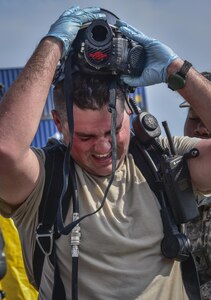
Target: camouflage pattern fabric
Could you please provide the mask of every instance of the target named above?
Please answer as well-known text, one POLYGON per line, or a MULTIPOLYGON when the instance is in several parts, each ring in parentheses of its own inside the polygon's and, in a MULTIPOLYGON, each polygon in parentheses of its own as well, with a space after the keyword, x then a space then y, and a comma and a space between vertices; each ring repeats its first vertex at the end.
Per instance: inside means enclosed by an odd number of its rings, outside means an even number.
POLYGON ((211 300, 211 197, 203 198, 198 199, 199 208, 201 217, 199 220, 194 221, 186 223, 186 233, 189 238, 191 243, 193 256, 195 261, 196 267, 198 271, 200 282, 201 291, 201 295, 203 300, 211 300))

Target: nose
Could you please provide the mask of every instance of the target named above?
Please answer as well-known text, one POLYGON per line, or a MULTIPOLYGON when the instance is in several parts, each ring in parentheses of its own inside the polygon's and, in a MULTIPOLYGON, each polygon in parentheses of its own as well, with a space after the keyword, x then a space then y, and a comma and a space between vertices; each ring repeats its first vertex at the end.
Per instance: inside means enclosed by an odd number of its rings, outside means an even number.
POLYGON ((99 139, 98 139, 95 144, 94 149, 97 154, 105 154, 111 151, 111 142, 109 138, 105 138, 103 137, 99 139))
POLYGON ((210 133, 206 127, 203 123, 204 122, 199 122, 197 125, 196 130, 195 128, 194 132, 197 136, 208 137, 210 136, 210 133))

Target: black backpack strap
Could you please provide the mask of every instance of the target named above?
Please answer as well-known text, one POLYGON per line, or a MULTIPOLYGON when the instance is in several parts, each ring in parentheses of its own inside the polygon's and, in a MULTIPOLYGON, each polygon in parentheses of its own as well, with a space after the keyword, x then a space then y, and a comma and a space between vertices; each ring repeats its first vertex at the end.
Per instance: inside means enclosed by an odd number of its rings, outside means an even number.
POLYGON ((201 296, 200 289, 198 272, 197 272, 194 260, 192 255, 191 252, 187 260, 184 260, 181 264, 182 275, 185 288, 188 296, 190 300, 201 300, 201 296))
POLYGON ((53 262, 54 268, 54 283, 52 296, 52 300, 58 300, 58 299, 62 300, 66 300, 66 297, 64 285, 61 279, 58 265, 58 261, 56 253, 56 251, 53 252, 54 258, 53 262))
MULTIPOLYGON (((58 208, 59 200, 63 184, 63 175, 62 177, 64 154, 67 148, 62 144, 56 140, 52 140, 43 148, 46 157, 45 164, 46 175, 44 188, 41 202, 39 208, 38 222, 36 243, 35 248, 33 259, 33 266, 34 276, 38 289, 40 285, 44 261, 46 256, 49 256, 50 260, 56 271, 54 275, 56 286, 55 284, 54 289, 55 295, 57 295, 57 290, 61 291, 60 292, 60 296, 65 293, 64 288, 59 275, 58 268, 56 261, 56 253, 54 245, 54 240, 59 238, 56 228, 56 216, 58 208)), ((66 193, 63 209, 63 212, 66 212, 69 205, 70 197, 71 199, 70 184, 66 193)), ((58 299, 66 299, 61 297, 58 299)), ((64 213, 64 219, 66 217, 64 213)), ((55 300, 56 296, 53 296, 55 300)))
MULTIPOLYGON (((135 163, 142 173, 150 187, 155 194, 159 201, 160 195, 160 190, 162 187, 159 182, 155 174, 150 165, 152 165, 148 161, 148 159, 152 159, 156 166, 159 164, 158 157, 154 152, 153 148, 146 152, 143 145, 139 143, 135 136, 132 136, 130 142, 129 151, 133 156, 135 163), (149 155, 150 157, 145 156, 149 155)), ((198 274, 195 265, 194 260, 191 253, 188 259, 181 262, 181 266, 183 281, 187 294, 190 300, 201 300, 199 281, 198 274)))
POLYGON ((152 160, 153 164, 156 160, 156 156, 155 155, 152 159, 153 154, 151 151, 150 156, 151 157, 146 158, 147 153, 145 151, 144 147, 141 145, 139 143, 135 136, 132 136, 130 142, 129 149, 129 153, 131 153, 135 162, 135 163, 142 173, 145 178, 151 189, 155 194, 159 201, 160 195, 160 185, 154 170, 153 171, 149 162, 148 163, 148 158, 152 160))

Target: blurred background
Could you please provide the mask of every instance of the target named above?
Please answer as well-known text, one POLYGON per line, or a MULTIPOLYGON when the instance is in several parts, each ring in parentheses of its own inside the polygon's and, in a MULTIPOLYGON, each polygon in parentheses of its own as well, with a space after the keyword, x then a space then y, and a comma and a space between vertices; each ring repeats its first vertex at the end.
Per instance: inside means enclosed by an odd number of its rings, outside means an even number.
MULTIPOLYGON (((211 0, 205 0, 198 1, 194 0, 179 0, 175 1, 163 0, 132 0, 128 1, 118 0, 80 0, 76 1, 64 0, 0 0, 0 69, 17 68, 22 68, 29 58, 42 37, 47 33, 51 25, 61 14, 65 10, 73 5, 79 5, 80 7, 97 6, 110 10, 120 18, 148 35, 158 39, 172 48, 181 58, 186 59, 191 62, 198 71, 211 71, 210 55, 211 43, 211 20, 210 16, 211 8, 211 0)), ((183 135, 183 125, 186 114, 186 109, 178 108, 183 99, 176 93, 167 88, 166 83, 144 88, 147 110, 156 116, 160 124, 164 120, 168 122, 170 130, 173 135, 183 135)))

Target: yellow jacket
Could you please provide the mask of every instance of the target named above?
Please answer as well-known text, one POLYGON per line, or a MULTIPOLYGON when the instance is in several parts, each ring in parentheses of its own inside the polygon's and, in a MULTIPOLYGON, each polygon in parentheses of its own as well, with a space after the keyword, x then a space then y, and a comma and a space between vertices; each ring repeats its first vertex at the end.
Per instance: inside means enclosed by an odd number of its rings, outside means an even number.
POLYGON ((12 220, 13 219, 7 219, 0 216, 0 228, 2 232, 5 244, 4 251, 6 257, 7 271, 5 276, 0 282, 0 290, 3 290, 6 294, 6 298, 3 300, 34 300, 38 298, 38 293, 32 286, 29 282, 26 275, 22 255, 21 247, 18 233, 16 228, 12 220))

